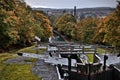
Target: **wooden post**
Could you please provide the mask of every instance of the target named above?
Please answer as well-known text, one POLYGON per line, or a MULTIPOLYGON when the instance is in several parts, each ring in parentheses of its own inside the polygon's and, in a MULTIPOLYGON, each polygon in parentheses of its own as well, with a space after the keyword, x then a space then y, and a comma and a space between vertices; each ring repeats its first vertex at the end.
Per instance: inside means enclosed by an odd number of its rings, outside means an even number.
POLYGON ((82 49, 83 55, 84 53, 84 45, 82 49))
POLYGON ((50 57, 52 57, 52 54, 50 50, 49 53, 50 57))
POLYGON ((97 52, 97 47, 95 45, 94 49, 94 53, 93 62, 96 62, 96 57, 95 56, 97 52))
POLYGON ((71 55, 68 55, 68 73, 69 75, 68 80, 72 79, 71 78, 71 55))
POLYGON ((36 54, 40 53, 39 52, 38 49, 38 44, 39 44, 37 40, 36 50, 36 54))
POLYGON ((88 70, 89 68, 88 73, 88 80, 91 80, 91 65, 93 65, 89 63, 88 66, 88 70))
POLYGON ((106 61, 108 58, 108 56, 106 55, 104 55, 104 62, 103 69, 105 72, 106 68, 106 61))

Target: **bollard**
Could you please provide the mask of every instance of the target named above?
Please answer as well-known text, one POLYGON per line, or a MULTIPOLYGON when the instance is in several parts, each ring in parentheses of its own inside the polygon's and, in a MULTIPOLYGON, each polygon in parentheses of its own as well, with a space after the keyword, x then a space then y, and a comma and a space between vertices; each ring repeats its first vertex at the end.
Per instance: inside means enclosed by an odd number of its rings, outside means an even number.
POLYGON ((21 52, 16 53, 20 56, 22 56, 24 54, 21 52))

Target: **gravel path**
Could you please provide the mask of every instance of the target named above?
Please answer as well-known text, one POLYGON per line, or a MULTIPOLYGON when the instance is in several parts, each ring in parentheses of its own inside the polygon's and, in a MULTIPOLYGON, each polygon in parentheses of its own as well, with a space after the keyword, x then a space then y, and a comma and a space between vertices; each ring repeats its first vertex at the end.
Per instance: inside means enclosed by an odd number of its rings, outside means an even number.
POLYGON ((18 56, 18 57, 6 60, 5 62, 4 60, 4 63, 11 64, 31 64, 33 62, 27 62, 26 60, 30 59, 31 58, 27 57, 18 56))
MULTIPOLYGON (((44 60, 40 59, 37 60, 39 61, 37 61, 32 69, 32 72, 38 76, 43 78, 41 79, 44 80, 59 80, 58 77, 57 71, 55 66, 52 65, 48 63, 45 63, 44 60)), ((46 52, 43 53, 44 55, 48 55, 48 53, 46 52)))

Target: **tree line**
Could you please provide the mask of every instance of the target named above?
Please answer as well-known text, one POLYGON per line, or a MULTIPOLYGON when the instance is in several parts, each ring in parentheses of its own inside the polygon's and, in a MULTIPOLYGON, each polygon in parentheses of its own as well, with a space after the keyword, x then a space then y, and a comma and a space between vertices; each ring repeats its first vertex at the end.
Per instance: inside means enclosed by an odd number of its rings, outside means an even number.
MULTIPOLYGON (((82 43, 96 44, 100 44, 113 46, 119 48, 120 50, 120 5, 119 3, 115 11, 108 16, 107 17, 99 18, 93 18, 91 17, 85 18, 81 20, 77 20, 76 17, 70 14, 64 14, 56 18, 53 23, 54 29, 58 31, 60 33, 67 36, 68 37, 72 40, 74 41, 78 41, 82 43)), ((53 22, 53 18, 50 17, 52 20, 53 22)))
POLYGON ((35 11, 34 9, 34 11, 27 5, 25 4, 27 3, 21 2, 18 0, 0 0, 0 52, 2 52, 11 49, 9 48, 21 47, 29 45, 33 43, 35 35, 36 36, 37 36, 41 38, 41 39, 45 41, 49 37, 53 35, 52 28, 50 24, 51 24, 49 20, 46 16, 42 11, 35 11))

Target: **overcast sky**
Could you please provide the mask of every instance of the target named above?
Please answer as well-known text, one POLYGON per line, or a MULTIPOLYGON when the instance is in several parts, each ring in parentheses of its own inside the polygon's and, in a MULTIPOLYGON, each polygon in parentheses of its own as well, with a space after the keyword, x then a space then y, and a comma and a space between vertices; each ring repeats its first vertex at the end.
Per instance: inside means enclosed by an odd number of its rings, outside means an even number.
POLYGON ((51 8, 73 8, 75 6, 78 8, 83 8, 98 7, 116 7, 117 2, 115 1, 117 0, 25 0, 26 3, 32 7, 36 7, 51 8))

